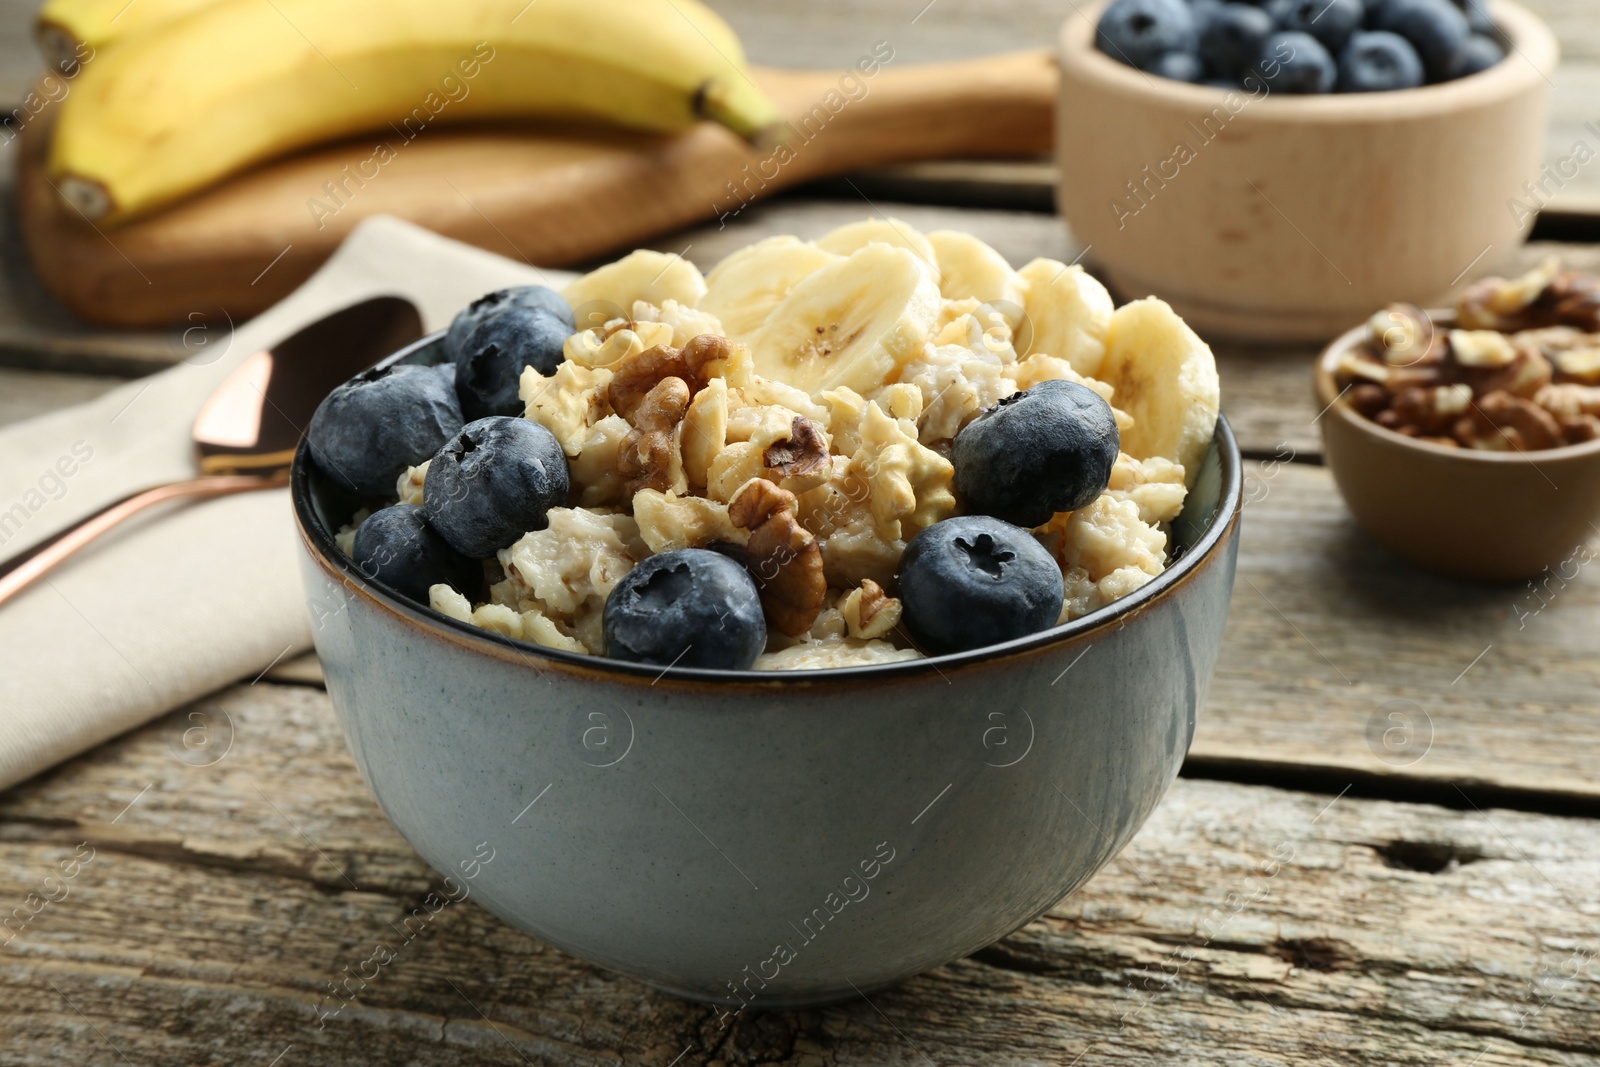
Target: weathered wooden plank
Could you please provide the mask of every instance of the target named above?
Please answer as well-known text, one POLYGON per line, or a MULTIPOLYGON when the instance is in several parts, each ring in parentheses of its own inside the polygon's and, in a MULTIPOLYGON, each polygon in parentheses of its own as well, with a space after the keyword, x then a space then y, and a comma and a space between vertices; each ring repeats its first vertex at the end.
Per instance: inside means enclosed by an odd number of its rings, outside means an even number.
POLYGON ((1191 752, 1191 759, 1399 777, 1432 783, 1453 800, 1453 783, 1474 783, 1595 800, 1600 794, 1600 660, 1594 656, 1593 636, 1600 627, 1600 584, 1575 554, 1572 565, 1538 586, 1472 584, 1428 576, 1392 559, 1355 526, 1326 469, 1298 464, 1250 464, 1237 580, 1221 659, 1191 752))
POLYGON ((261 680, 274 683, 308 685, 320 687, 325 683, 324 675, 319 659, 313 651, 282 662, 271 665, 261 676, 261 680))
MULTIPOLYGON (((15 166, 15 137, 0 128, 0 366, 131 376, 154 372, 196 355, 194 342, 207 340, 200 334, 191 335, 187 350, 182 333, 165 331, 114 331, 85 325, 68 312, 43 288, 26 259, 18 231, 15 205, 12 195, 15 166)), ((0 30, 0 72, 9 72, 5 59, 10 38, 0 30)), ((15 7, 0 7, 0 15, 10 21, 16 14, 15 7)))
POLYGON ((31 87, 42 62, 32 41, 31 30, 34 14, 39 5, 32 0, 0 0, 0 100, 6 100, 8 106, 15 101, 20 101, 31 87))
POLYGON ((51 893, 0 954, 8 1063, 289 1063, 788 1064, 1284 1064, 1600 1064, 1600 1023, 1594 1015, 1598 828, 1593 822, 1496 810, 1479 813, 1182 780, 1130 848, 1081 892, 997 946, 872 998, 814 1011, 746 1015, 722 1030, 714 1012, 598 971, 508 928, 467 901, 444 909, 408 942, 400 926, 438 881, 383 820, 350 765, 324 693, 261 683, 187 709, 0 798, 0 901, 51 893), (340 1012, 329 987, 382 943, 396 953, 340 1012), (210 742, 184 747, 183 734, 203 724, 210 742))

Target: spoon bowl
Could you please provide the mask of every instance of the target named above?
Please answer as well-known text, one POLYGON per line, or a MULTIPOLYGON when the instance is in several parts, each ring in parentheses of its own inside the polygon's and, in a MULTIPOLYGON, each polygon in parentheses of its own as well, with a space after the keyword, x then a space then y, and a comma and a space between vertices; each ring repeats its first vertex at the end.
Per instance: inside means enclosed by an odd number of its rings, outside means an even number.
POLYGON ((415 307, 402 297, 376 297, 329 314, 270 347, 247 356, 208 397, 198 413, 192 431, 199 473, 196 478, 149 488, 117 502, 61 533, 54 539, 0 565, 0 606, 82 549, 129 518, 158 504, 179 499, 199 499, 285 486, 296 446, 319 403, 332 389, 382 356, 421 337, 423 324, 415 307))

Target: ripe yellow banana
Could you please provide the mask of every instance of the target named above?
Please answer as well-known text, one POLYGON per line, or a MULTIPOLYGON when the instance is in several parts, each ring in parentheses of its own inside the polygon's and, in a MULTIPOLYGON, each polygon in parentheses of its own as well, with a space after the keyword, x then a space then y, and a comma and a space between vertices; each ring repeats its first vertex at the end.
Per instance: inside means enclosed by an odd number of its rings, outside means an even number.
POLYGON ((87 64, 61 108, 47 170, 66 198, 91 219, 117 221, 147 211, 272 156, 363 130, 391 128, 407 141, 435 122, 520 116, 592 118, 646 130, 675 131, 707 117, 752 138, 781 121, 775 106, 749 81, 739 41, 722 19, 694 0, 226 0, 162 28, 121 41, 87 64))
POLYGON ((53 68, 69 75, 75 74, 78 64, 89 59, 113 41, 135 35, 217 4, 222 0, 62 0, 45 0, 36 16, 35 39, 48 64, 53 68))

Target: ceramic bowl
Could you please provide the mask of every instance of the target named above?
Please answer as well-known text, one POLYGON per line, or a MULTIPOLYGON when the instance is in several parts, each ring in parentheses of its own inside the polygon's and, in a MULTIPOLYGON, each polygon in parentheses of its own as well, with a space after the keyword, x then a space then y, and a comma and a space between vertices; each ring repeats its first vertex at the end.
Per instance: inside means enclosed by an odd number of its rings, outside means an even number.
POLYGON ((1058 209, 1115 288, 1130 299, 1158 292, 1202 335, 1325 341, 1390 301, 1437 302, 1467 267, 1491 250, 1503 252, 1524 238, 1540 201, 1530 199, 1523 183, 1540 178, 1551 76, 1559 55, 1554 35, 1536 16, 1514 3, 1492 0, 1489 10, 1514 47, 1508 58, 1481 74, 1415 90, 1308 97, 1225 91, 1144 74, 1095 50, 1093 29, 1103 2, 1067 19, 1060 38, 1060 95, 1057 109, 1058 209))
MULTIPOLYGON (((364 579, 330 536, 352 507, 314 470, 302 445, 291 476, 304 586, 329 693, 360 771, 385 814, 450 885, 517 927, 585 959, 686 997, 753 1008, 816 1004, 864 993, 976 951, 1036 917, 1114 857, 1152 812, 1180 768, 1219 650, 1233 581, 1240 505, 1240 457, 1229 427, 1223 421, 1173 535, 1181 554, 1161 577, 1110 607, 1060 628, 973 652, 871 667, 777 673, 658 668, 551 651, 458 623, 364 579)), ((443 358, 436 335, 398 356, 424 364, 443 358)))
MULTIPOLYGON (((1364 325, 1342 335, 1321 354, 1313 369, 1325 461, 1355 519, 1370 535, 1401 559, 1430 572, 1475 580, 1510 581, 1537 577, 1550 570, 1567 580, 1573 577, 1586 546, 1600 531, 1600 440, 1554 449, 1523 453, 1475 451, 1422 442, 1385 428, 1357 413, 1341 395, 1334 373, 1341 356, 1364 341, 1369 333, 1364 325)), ((1442 328, 1455 324, 1452 312, 1434 309, 1428 315, 1442 328)))

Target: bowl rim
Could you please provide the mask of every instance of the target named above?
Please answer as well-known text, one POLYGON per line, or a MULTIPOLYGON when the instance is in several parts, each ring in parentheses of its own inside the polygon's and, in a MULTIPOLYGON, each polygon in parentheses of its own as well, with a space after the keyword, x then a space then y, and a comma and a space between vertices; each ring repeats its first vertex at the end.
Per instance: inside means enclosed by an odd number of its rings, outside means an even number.
MULTIPOLYGON (((672 667, 636 663, 554 649, 508 637, 446 616, 362 574, 318 520, 311 493, 312 471, 307 440, 302 436, 292 463, 289 488, 296 527, 305 550, 327 576, 341 582, 348 595, 361 595, 396 619, 475 650, 509 660, 513 654, 539 672, 547 666, 618 682, 645 679, 651 684, 715 682, 721 687, 739 684, 767 690, 783 686, 877 682, 927 674, 943 676, 948 671, 1037 652, 1058 645, 1067 645, 1122 625, 1181 587, 1231 539, 1243 508, 1243 460, 1230 424, 1220 412, 1212 440, 1218 451, 1220 482, 1216 510, 1196 540, 1158 576, 1137 590, 1078 619, 1010 641, 966 651, 886 663, 830 668, 767 671, 672 667)), ((373 366, 390 365, 441 340, 442 330, 407 345, 373 366)))
MULTIPOLYGON (((1419 453, 1471 464, 1527 466, 1536 469, 1543 463, 1582 459, 1600 452, 1600 438, 1572 445, 1529 452, 1499 452, 1477 449, 1443 446, 1419 440, 1386 428, 1356 412, 1344 397, 1349 388, 1337 390, 1334 367, 1340 356, 1365 340, 1368 332, 1367 324, 1361 324, 1348 330, 1333 340, 1318 354, 1313 365, 1313 380, 1316 397, 1323 406, 1318 419, 1332 416, 1368 435, 1386 443, 1407 448, 1419 453)), ((1438 326, 1452 329, 1457 319, 1451 309, 1425 309, 1425 314, 1438 326)))
POLYGON ((1273 98, 1270 92, 1259 98, 1244 89, 1229 90, 1168 79, 1134 68, 1100 52, 1093 46, 1097 18, 1113 0, 1096 0, 1077 9, 1062 25, 1057 52, 1062 70, 1104 87, 1166 106, 1196 107, 1207 113, 1231 94, 1246 96, 1253 119, 1268 123, 1346 124, 1355 121, 1381 122, 1447 116, 1464 108, 1495 103, 1542 83, 1550 83, 1559 58, 1559 43, 1550 27, 1533 12, 1512 0, 1489 0, 1490 16, 1510 41, 1504 59, 1482 72, 1445 82, 1392 92, 1339 93, 1273 98))

